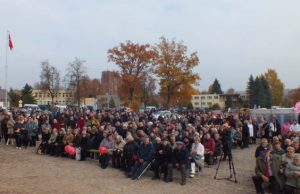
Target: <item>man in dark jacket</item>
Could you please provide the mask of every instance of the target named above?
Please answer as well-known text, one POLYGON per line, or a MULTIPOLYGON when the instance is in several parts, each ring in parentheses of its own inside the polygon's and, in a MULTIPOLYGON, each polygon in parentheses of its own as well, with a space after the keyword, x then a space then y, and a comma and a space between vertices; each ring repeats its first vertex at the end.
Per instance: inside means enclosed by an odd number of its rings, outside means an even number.
POLYGON ((173 163, 177 169, 179 169, 181 172, 181 185, 185 185, 186 184, 187 172, 188 168, 189 170, 189 153, 185 146, 184 147, 184 143, 180 141, 178 141, 176 142, 177 146, 174 150, 173 155, 173 163))
POLYGON ((3 137, 6 143, 8 139, 8 131, 7 124, 8 118, 5 114, 5 118, 2 119, 1 124, 1 128, 3 137))
POLYGON ((249 146, 249 141, 250 133, 248 125, 248 120, 245 120, 242 128, 242 136, 243 148, 248 148, 249 146))
POLYGON ((279 194, 280 190, 283 186, 283 177, 280 172, 281 162, 281 157, 277 155, 271 155, 271 146, 266 146, 268 147, 264 147, 260 150, 262 154, 261 155, 257 157, 256 161, 255 174, 257 175, 252 177, 255 187, 257 193, 259 193, 263 194, 264 190, 263 185, 268 186, 266 187, 270 190, 272 194, 279 194))
POLYGON ((130 135, 128 135, 125 140, 126 140, 126 143, 123 148, 123 155, 121 159, 121 164, 122 162, 121 168, 125 171, 125 175, 126 174, 130 173, 131 169, 136 161, 137 157, 137 152, 139 147, 137 143, 135 142, 133 137, 130 135))
POLYGON ((156 142, 157 146, 155 152, 155 161, 153 167, 154 165, 154 175, 153 179, 160 179, 160 169, 163 171, 164 175, 164 181, 167 182, 171 182, 172 180, 172 149, 167 139, 163 139, 162 143, 160 138, 158 138, 156 139, 157 143, 156 142))
POLYGON ((153 147, 150 141, 149 137, 144 137, 143 142, 140 146, 137 153, 138 160, 133 167, 131 172, 132 173, 127 176, 131 176, 133 180, 138 178, 143 171, 149 164, 152 161, 153 157, 153 147))

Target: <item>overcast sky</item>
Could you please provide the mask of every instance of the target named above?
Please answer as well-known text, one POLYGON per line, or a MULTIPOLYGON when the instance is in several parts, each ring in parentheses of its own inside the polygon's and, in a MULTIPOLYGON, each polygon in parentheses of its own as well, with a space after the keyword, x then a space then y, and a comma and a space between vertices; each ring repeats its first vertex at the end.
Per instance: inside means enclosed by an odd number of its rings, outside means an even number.
POLYGON ((8 53, 9 80, 9 87, 20 88, 26 83, 32 84, 39 81, 40 69, 40 62, 46 59, 60 70, 62 75, 66 73, 67 64, 76 57, 86 60, 87 72, 90 77, 99 79, 103 70, 113 70, 117 69, 116 65, 107 63, 107 50, 127 40, 136 42, 153 44, 158 42, 161 36, 184 41, 189 53, 197 51, 200 59, 200 65, 193 70, 199 73, 202 79, 200 82, 199 91, 206 90, 215 78, 219 79, 223 90, 233 87, 237 90, 245 90, 246 84, 250 74, 258 75, 270 68, 275 68, 287 88, 294 88, 300 85, 300 1, 264 0, 253 0, 249 1, 235 0, 179 0, 74 0, 0 0, 0 85, 4 88, 4 70, 5 62, 6 30, 10 31, 14 46, 14 50, 8 53))

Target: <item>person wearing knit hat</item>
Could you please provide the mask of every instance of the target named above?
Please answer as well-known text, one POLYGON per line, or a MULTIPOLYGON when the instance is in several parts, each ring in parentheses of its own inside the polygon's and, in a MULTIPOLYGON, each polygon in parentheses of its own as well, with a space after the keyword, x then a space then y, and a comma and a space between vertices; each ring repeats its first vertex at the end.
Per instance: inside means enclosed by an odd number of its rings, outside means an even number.
POLYGON ((154 169, 154 176, 152 178, 153 180, 158 179, 160 179, 160 168, 163 169, 164 167, 164 161, 165 157, 163 145, 161 139, 162 138, 157 137, 155 138, 154 149, 154 155, 155 161, 153 165, 154 169))
POLYGON ((181 185, 185 185, 186 183, 187 175, 187 171, 189 168, 189 153, 184 144, 182 141, 177 141, 176 144, 177 145, 175 149, 174 148, 173 157, 175 165, 175 167, 181 171, 181 185))

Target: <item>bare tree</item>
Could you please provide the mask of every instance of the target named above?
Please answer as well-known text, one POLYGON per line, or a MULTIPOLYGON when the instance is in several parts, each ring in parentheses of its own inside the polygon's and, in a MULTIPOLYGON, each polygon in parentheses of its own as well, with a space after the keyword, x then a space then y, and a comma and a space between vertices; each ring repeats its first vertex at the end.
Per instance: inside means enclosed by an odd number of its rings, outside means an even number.
POLYGON ((78 58, 75 58, 74 61, 70 62, 67 69, 68 74, 67 72, 66 78, 69 82, 69 87, 75 90, 75 96, 78 107, 80 107, 80 102, 82 95, 80 91, 80 84, 82 80, 86 73, 86 68, 84 65, 85 61, 78 58))
POLYGON ((50 65, 48 61, 46 60, 41 62, 41 69, 42 67, 40 78, 41 79, 40 82, 39 86, 42 91, 45 91, 49 93, 51 98, 51 105, 53 108, 54 103, 54 99, 57 95, 58 92, 60 88, 60 75, 56 67, 50 65))

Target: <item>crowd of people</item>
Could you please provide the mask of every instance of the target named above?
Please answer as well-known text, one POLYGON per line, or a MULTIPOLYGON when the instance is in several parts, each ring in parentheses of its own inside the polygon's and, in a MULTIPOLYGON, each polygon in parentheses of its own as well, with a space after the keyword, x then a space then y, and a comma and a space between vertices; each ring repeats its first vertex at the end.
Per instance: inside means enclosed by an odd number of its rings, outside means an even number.
MULTIPOLYGON (((246 114, 233 115, 229 113, 221 113, 215 114, 211 112, 195 111, 183 111, 168 117, 159 116, 157 120, 152 116, 151 111, 145 113, 135 112, 127 112, 123 110, 102 110, 94 111, 83 109, 69 109, 62 111, 57 110, 49 111, 30 111, 14 110, 10 112, 0 111, 1 138, 8 145, 15 145, 17 150, 31 146, 36 147, 38 154, 46 154, 58 157, 68 157, 83 161, 88 157, 94 157, 95 150, 100 152, 98 157, 101 168, 106 169, 109 165, 124 171, 125 175, 133 179, 138 179, 148 168, 153 170, 153 179, 161 179, 166 182, 173 182, 173 170, 180 170, 181 184, 185 185, 188 177, 201 176, 206 166, 216 165, 218 161, 226 160, 231 157, 231 149, 237 148, 246 149, 251 143, 255 144, 258 137, 263 139, 255 154, 257 158, 256 175, 253 179, 258 193, 263 193, 265 188, 261 187, 262 183, 270 183, 277 182, 270 170, 267 175, 263 165, 258 162, 264 158, 269 158, 274 155, 283 155, 279 165, 288 160, 292 167, 287 164, 285 169, 294 169, 294 163, 297 159, 285 152, 295 146, 300 128, 298 122, 286 123, 281 127, 275 117, 271 123, 265 119, 253 120, 246 114), (72 146, 76 151, 75 155, 70 156, 66 150, 66 146, 72 146), (105 153, 99 149, 105 148, 105 153)), ((289 185, 293 176, 287 179, 285 186, 276 188, 280 191, 291 186, 290 190, 296 185, 289 185)), ((289 175, 289 171, 284 169, 283 174, 289 175)), ((269 163, 275 166, 275 161, 269 163)), ((269 184, 272 189, 274 184, 269 184)))
POLYGON ((261 129, 260 127, 261 143, 257 148, 255 154, 256 159, 255 174, 252 178, 257 194, 263 194, 268 191, 273 194, 295 194, 300 192, 300 182, 298 183, 300 175, 300 150, 299 146, 300 136, 300 126, 297 120, 285 122, 282 127, 275 117, 270 123, 265 120, 262 120, 261 129))

